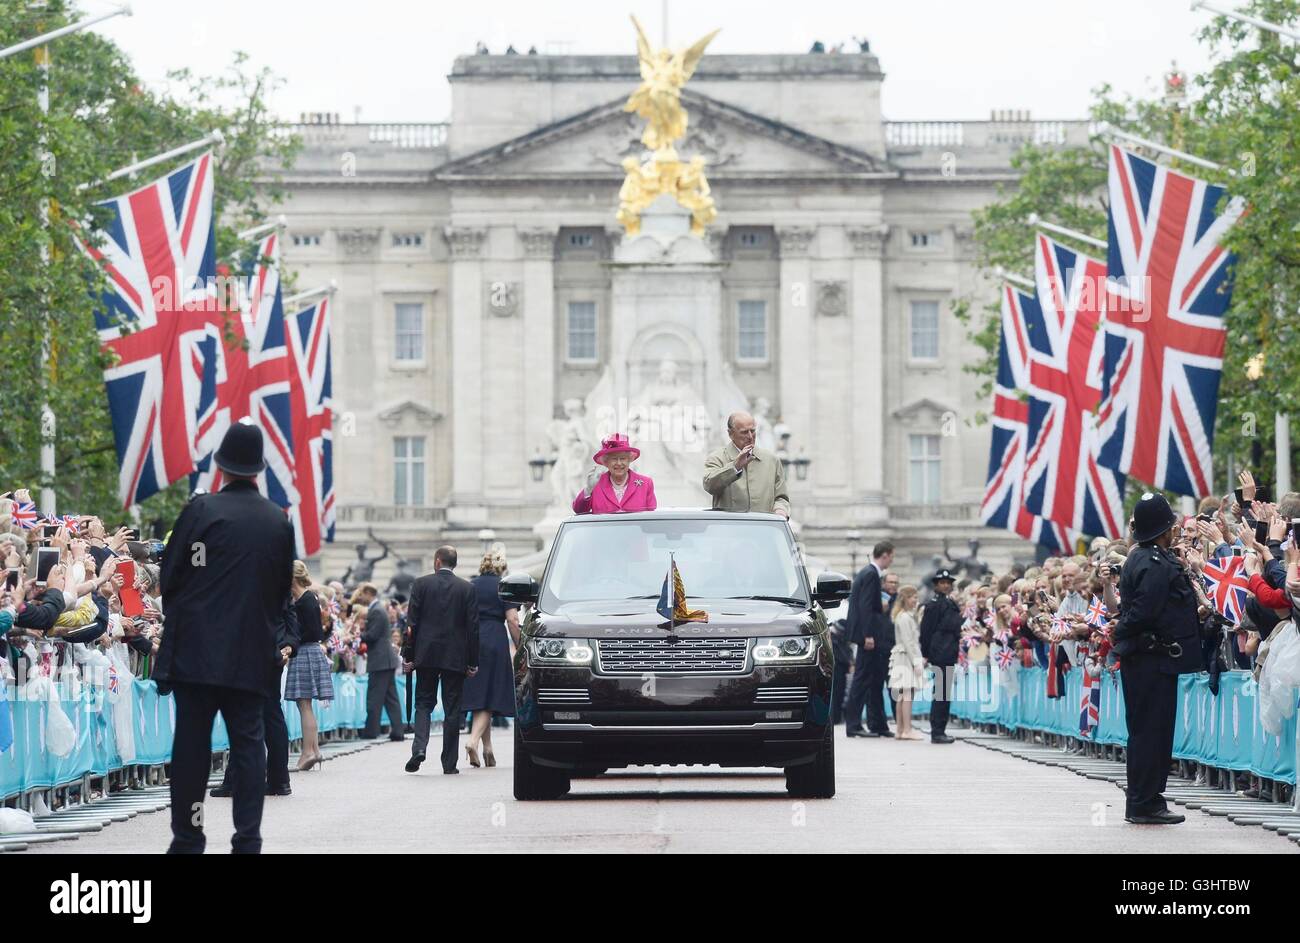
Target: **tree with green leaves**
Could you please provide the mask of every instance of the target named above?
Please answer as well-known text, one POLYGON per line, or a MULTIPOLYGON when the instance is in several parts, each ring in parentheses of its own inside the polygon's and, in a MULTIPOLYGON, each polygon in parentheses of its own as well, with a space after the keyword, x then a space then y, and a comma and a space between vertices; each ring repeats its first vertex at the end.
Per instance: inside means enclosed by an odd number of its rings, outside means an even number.
MULTIPOLYGON (((55 488, 60 511, 96 514, 115 521, 124 515, 117 496, 117 459, 101 371, 108 365, 93 322, 104 275, 75 242, 101 225, 108 214, 95 204, 163 175, 194 158, 191 154, 148 169, 139 178, 96 184, 117 169, 218 130, 225 136, 216 156, 215 195, 218 258, 231 261, 241 248, 236 232, 261 222, 281 196, 276 172, 291 165, 299 145, 270 114, 268 100, 278 82, 267 69, 250 73, 246 57, 237 53, 227 74, 204 79, 183 71, 169 74, 170 84, 182 90, 174 96, 146 88, 119 47, 90 31, 64 36, 47 45, 49 112, 42 114, 38 95, 43 78, 36 54, 24 52, 0 61, 0 337, 4 337, 5 361, 0 376, 0 490, 42 487, 40 403, 48 401, 57 419, 55 488), (51 207, 48 224, 43 222, 42 205, 51 207), (43 339, 50 338, 49 358, 43 356, 43 339)), ((63 0, 38 5, 22 0, 0 0, 0 47, 10 46, 79 19, 82 14, 63 0)), ((188 491, 183 481, 142 503, 142 519, 171 521, 188 491)))
MULTIPOLYGON (((1097 90, 1092 119, 1221 164, 1219 172, 1160 157, 1180 171, 1226 186, 1230 195, 1244 199, 1249 211, 1228 233, 1223 244, 1235 255, 1232 302, 1226 316, 1227 336, 1214 446, 1216 470, 1227 468, 1229 456, 1259 467, 1273 460, 1273 412, 1296 413, 1300 403, 1300 371, 1291 370, 1285 351, 1295 349, 1300 311, 1300 162, 1300 55, 1296 44, 1221 15, 1207 24, 1198 38, 1214 50, 1213 67, 1188 81, 1185 95, 1177 82, 1161 99, 1116 98, 1106 85, 1097 90)), ((1062 148, 1027 144, 1012 160, 1020 179, 993 203, 974 214, 978 266, 991 273, 996 269, 1033 274, 1033 215, 1101 239, 1107 238, 1107 148, 1099 136, 1088 145, 1062 148)), ((954 308, 986 355, 967 369, 987 379, 984 395, 989 393, 996 368, 999 305, 967 296, 954 308)), ((1254 0, 1240 12, 1291 28, 1300 22, 1300 0, 1254 0)), ((1078 249, 1094 256, 1098 250, 1080 244, 1078 249)))

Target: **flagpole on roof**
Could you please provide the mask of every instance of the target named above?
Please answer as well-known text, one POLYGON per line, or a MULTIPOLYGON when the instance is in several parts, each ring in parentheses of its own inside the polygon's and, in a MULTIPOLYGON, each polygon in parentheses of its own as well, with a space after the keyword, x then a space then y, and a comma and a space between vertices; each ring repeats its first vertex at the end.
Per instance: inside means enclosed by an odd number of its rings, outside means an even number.
POLYGON ((1231 176, 1235 176, 1237 171, 1217 163, 1118 129, 1108 123, 1103 122, 1098 129, 1100 136, 1119 139, 1187 162, 1207 169, 1226 173, 1231 176))
POLYGON ((1226 10, 1200 0, 1193 0, 1191 10, 1205 9, 1216 14, 1300 41, 1300 33, 1292 29, 1232 10, 1226 10))
POLYGON ((1104 250, 1108 248, 1108 244, 1104 241, 1077 230, 1072 229, 1043 220, 1037 213, 1031 213, 1027 220, 1031 226, 1064 236, 1104 250))
POLYGON ((99 181, 78 185, 78 191, 83 191, 92 187, 108 183, 179 156, 214 144, 218 145, 224 142, 224 136, 219 129, 215 129, 204 137, 127 166, 115 171, 99 181))
POLYGON ((282 300, 286 315, 290 313, 289 306, 320 295, 327 295, 331 296, 337 292, 337 282, 333 279, 326 285, 310 290, 298 293, 282 300))

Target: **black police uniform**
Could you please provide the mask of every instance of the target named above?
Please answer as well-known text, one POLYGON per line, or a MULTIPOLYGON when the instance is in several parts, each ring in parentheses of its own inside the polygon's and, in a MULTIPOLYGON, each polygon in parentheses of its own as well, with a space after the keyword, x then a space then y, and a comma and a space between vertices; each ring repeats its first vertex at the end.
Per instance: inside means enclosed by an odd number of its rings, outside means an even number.
MULTIPOLYGON (((955 666, 959 652, 962 618, 959 608, 949 595, 935 593, 924 609, 919 632, 921 653, 936 673, 934 694, 930 710, 931 740, 939 740, 946 737, 946 727, 949 717, 955 666)), ((953 579, 947 570, 941 570, 932 579, 933 584, 941 578, 953 579)))
MULTIPOLYGON (((267 758, 263 717, 267 698, 277 698, 281 656, 277 643, 292 579, 294 544, 292 527, 281 508, 261 496, 251 480, 234 480, 219 493, 195 497, 179 515, 164 554, 160 578, 166 620, 154 673, 161 692, 175 692, 176 714, 170 780, 173 839, 169 853, 201 853, 205 846, 201 807, 211 764, 211 735, 216 712, 222 713, 229 737, 235 835, 231 845, 235 852, 258 853, 261 849, 260 826, 265 795, 267 758)), ((219 466, 235 475, 254 474, 263 466, 261 430, 254 426, 239 424, 229 429, 216 456, 219 466)))
POLYGON ((1121 602, 1119 619, 1114 636, 1114 647, 1121 660, 1120 670, 1128 724, 1126 817, 1158 815, 1168 810, 1163 795, 1172 758, 1179 674, 1197 672, 1201 667, 1197 597, 1183 564, 1169 551, 1145 542, 1130 553, 1122 569, 1119 590, 1121 602))

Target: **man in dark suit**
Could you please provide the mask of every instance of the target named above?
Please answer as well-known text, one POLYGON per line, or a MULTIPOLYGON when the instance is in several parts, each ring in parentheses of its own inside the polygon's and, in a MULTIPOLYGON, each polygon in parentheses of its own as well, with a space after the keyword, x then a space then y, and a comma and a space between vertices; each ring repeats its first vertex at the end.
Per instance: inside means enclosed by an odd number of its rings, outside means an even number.
POLYGON ((290 588, 295 547, 292 526, 283 511, 258 493, 256 477, 264 468, 262 430, 240 423, 229 428, 213 460, 230 481, 220 493, 196 496, 179 515, 164 555, 160 581, 166 611, 164 631, 153 674, 161 693, 174 692, 176 711, 170 786, 173 839, 168 853, 203 853, 206 841, 202 826, 204 790, 211 767, 211 735, 216 712, 222 713, 229 736, 235 833, 231 849, 238 853, 261 853, 260 827, 265 795, 266 762, 263 713, 267 697, 279 697, 278 672, 288 659, 289 646, 277 647, 277 637, 290 588))
POLYGON ((858 645, 849 697, 845 707, 847 736, 892 737, 883 710, 884 685, 889 654, 894 642, 893 625, 884 611, 882 600, 882 583, 885 572, 892 563, 895 549, 890 541, 882 541, 873 546, 872 561, 855 576, 850 597, 849 624, 849 641, 858 645), (862 725, 863 704, 867 707, 868 730, 864 731, 862 725))
POLYGON ((390 722, 389 740, 404 741, 404 728, 396 681, 398 658, 391 642, 392 625, 387 608, 379 598, 377 587, 369 583, 363 583, 353 595, 352 601, 367 606, 366 627, 361 638, 366 645, 367 717, 361 739, 377 739, 381 731, 381 711, 386 709, 390 722))
MULTIPOLYGON (((289 739, 280 694, 280 680, 284 670, 282 666, 276 673, 275 694, 266 698, 263 709, 263 725, 267 755, 265 788, 267 796, 287 796, 292 794, 288 765, 289 739)), ((288 658, 292 658, 299 648, 301 640, 297 617, 290 597, 286 597, 276 640, 277 650, 288 650, 288 658)), ((230 798, 234 793, 231 777, 232 765, 227 764, 222 783, 210 791, 211 797, 230 798)))
POLYGON ((479 653, 478 600, 473 585, 454 574, 458 554, 453 546, 441 546, 434 552, 435 573, 420 577, 413 585, 407 614, 409 635, 402 652, 407 670, 416 669, 415 728, 412 755, 404 769, 416 773, 424 760, 430 732, 432 711, 437 706, 438 685, 441 680, 444 713, 442 761, 443 773, 455 775, 458 749, 461 694, 465 677, 477 674, 479 653))

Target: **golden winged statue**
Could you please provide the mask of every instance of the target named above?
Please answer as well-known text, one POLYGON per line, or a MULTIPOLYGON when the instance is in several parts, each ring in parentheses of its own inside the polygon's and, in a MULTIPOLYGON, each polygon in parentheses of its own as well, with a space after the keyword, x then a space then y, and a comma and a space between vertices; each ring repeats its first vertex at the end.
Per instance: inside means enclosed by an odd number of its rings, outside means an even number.
POLYGON ((691 231, 698 236, 717 215, 704 172, 702 156, 683 164, 674 147, 674 142, 684 137, 688 126, 688 115, 681 103, 681 89, 695 71, 709 43, 720 30, 715 30, 688 48, 674 52, 667 49, 653 50, 641 25, 633 15, 632 20, 637 32, 637 49, 642 83, 630 96, 623 109, 645 119, 647 124, 641 140, 653 153, 648 161, 640 163, 634 158, 627 158, 623 163, 626 175, 620 194, 620 207, 617 217, 630 236, 640 232, 640 212, 661 195, 667 193, 692 212, 691 231))

